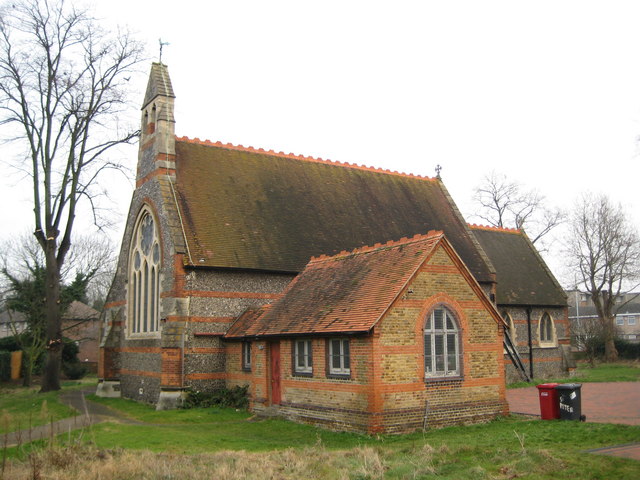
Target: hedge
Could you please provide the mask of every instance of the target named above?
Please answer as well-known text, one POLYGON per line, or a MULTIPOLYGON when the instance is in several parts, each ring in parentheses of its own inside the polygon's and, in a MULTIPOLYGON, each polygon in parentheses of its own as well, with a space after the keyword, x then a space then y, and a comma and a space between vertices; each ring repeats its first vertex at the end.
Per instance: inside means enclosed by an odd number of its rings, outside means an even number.
MULTIPOLYGON (((614 341, 616 349, 618 352, 618 357, 621 359, 629 359, 631 360, 640 359, 640 343, 633 343, 629 341, 622 339, 615 339, 614 341)), ((598 340, 595 346, 595 355, 599 357, 604 356, 604 350, 605 352, 604 343, 602 340, 598 340)))
POLYGON ((0 339, 0 351, 13 351, 22 350, 15 336, 5 337, 0 339))
POLYGON ((11 352, 7 351, 0 351, 0 381, 9 381, 11 378, 11 352))

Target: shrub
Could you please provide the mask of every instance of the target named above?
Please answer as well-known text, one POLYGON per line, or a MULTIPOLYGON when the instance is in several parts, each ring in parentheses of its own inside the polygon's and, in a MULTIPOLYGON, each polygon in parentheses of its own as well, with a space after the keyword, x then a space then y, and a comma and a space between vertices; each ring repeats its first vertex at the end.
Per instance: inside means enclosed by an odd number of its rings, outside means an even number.
POLYGON ((15 336, 8 336, 10 337, 0 338, 0 351, 15 351, 22 350, 15 336))
POLYGON ((68 363, 75 363, 79 361, 78 357, 79 349, 78 345, 75 341, 68 338, 63 338, 63 342, 62 361, 63 363, 67 362, 68 363))
MULTIPOLYGON (((614 340, 616 349, 618 352, 619 358, 624 359, 640 359, 640 343, 633 343, 623 339, 617 338, 614 340)), ((604 357, 604 342, 601 338, 594 347, 595 355, 598 357, 604 357)))
POLYGON ((7 381, 11 379, 11 352, 7 351, 0 351, 0 381, 7 381))
POLYGON ((88 370, 87 366, 81 363, 78 358, 79 348, 76 342, 68 338, 63 338, 62 365, 62 370, 66 377, 71 380, 75 380, 83 378, 86 374, 88 370))
POLYGON ((187 409, 194 408, 225 407, 244 409, 248 408, 248 385, 242 386, 235 386, 231 388, 221 388, 211 392, 190 391, 187 396, 181 407, 187 409))
POLYGON ((629 341, 621 339, 615 340, 615 345, 618 352, 620 358, 633 360, 636 359, 640 359, 640 343, 633 343, 629 341))
POLYGON ((64 362, 62 366, 63 372, 68 379, 73 380, 77 380, 83 378, 86 374, 88 369, 85 365, 80 362, 64 362))

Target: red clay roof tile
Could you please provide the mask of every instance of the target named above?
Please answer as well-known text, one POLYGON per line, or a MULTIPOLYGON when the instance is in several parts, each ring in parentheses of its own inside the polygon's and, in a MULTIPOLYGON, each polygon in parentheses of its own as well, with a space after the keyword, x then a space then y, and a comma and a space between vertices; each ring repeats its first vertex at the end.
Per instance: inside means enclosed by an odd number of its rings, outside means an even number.
POLYGON ((281 298, 269 307, 245 312, 232 326, 224 337, 229 339, 249 337, 320 334, 352 334, 368 332, 377 323, 410 280, 444 237, 442 232, 432 232, 425 235, 419 235, 371 247, 364 247, 329 257, 324 255, 312 259, 305 268, 289 285, 281 298))

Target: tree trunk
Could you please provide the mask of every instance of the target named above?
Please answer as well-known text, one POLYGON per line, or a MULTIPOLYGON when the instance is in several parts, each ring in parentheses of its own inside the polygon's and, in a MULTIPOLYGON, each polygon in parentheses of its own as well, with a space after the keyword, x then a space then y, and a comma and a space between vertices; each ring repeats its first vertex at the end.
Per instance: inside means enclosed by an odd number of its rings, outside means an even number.
POLYGON ((606 324, 604 330, 604 341, 605 353, 604 357, 606 362, 613 362, 617 361, 618 357, 618 353, 615 344, 615 317, 611 317, 606 319, 606 324))
POLYGON ((47 340, 46 347, 46 356, 40 392, 44 392, 60 390, 60 374, 63 343, 62 342, 61 321, 60 298, 60 277, 57 259, 55 253, 55 240, 48 240, 45 251, 46 271, 45 277, 46 309, 47 340))
POLYGON ((32 380, 32 374, 33 368, 32 357, 23 348, 23 387, 30 387, 32 380))

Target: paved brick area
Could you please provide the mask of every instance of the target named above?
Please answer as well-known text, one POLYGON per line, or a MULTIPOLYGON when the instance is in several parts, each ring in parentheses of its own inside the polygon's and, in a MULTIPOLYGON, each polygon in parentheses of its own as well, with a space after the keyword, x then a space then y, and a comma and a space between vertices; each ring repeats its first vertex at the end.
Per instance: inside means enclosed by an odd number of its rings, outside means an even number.
MULTIPOLYGON (((621 445, 612 447, 590 450, 589 453, 627 458, 640 461, 640 444, 635 444, 621 445)), ((639 474, 640 477, 640 471, 639 474)))
MULTIPOLYGON (((640 425, 640 382, 617 382, 613 383, 588 383, 582 384, 581 393, 581 402, 582 412, 588 422, 603 423, 615 423, 633 425, 640 425)), ((538 390, 535 386, 526 388, 514 389, 507 390, 507 398, 511 412, 515 413, 540 416, 538 390)))
MULTIPOLYGON (((586 383, 581 386, 581 410, 587 422, 604 423, 612 423, 634 425, 640 425, 640 382, 614 382, 610 383, 586 383)), ((538 390, 535 386, 526 388, 507 390, 507 398, 511 413, 539 416, 540 412, 538 390)), ((618 445, 589 451, 589 453, 614 456, 633 459, 640 461, 640 443, 624 445, 618 445)))

